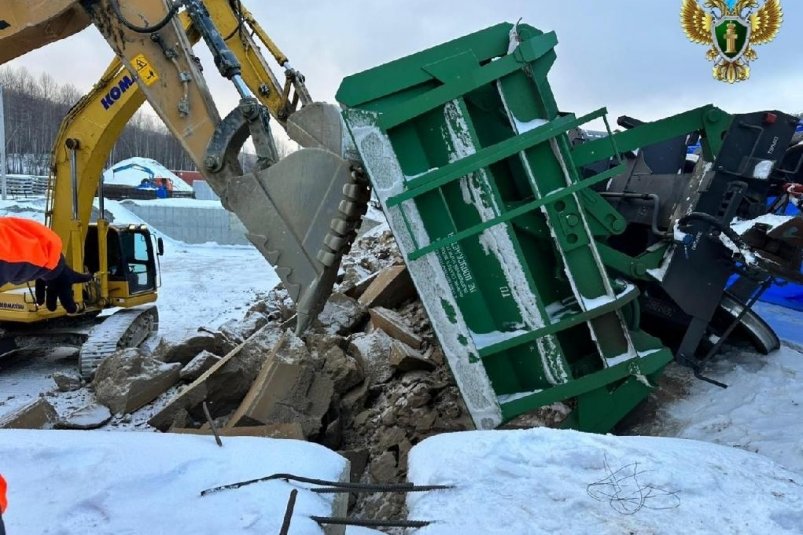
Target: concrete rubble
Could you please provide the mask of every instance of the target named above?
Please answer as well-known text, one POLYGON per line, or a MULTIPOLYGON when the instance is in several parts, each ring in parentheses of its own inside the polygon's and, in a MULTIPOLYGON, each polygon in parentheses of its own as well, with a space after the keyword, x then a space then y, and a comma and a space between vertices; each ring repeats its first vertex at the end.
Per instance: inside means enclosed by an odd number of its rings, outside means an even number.
POLYGON ((180 370, 180 379, 182 380, 191 382, 195 380, 199 377, 221 359, 221 357, 204 349, 180 370))
POLYGON ((52 377, 60 392, 69 392, 77 390, 83 385, 83 381, 79 374, 75 373, 55 372, 52 377))
POLYGON ((181 364, 162 362, 138 349, 128 348, 117 352, 102 362, 97 370, 92 384, 97 400, 116 414, 130 413, 149 403, 165 392, 179 380, 181 364))
POLYGON ((328 410, 334 393, 334 385, 331 379, 317 369, 304 342, 287 330, 282 336, 265 360, 260 372, 243 401, 230 418, 226 428, 233 428, 239 425, 297 423, 301 425, 305 437, 315 436, 320 432, 322 419, 328 410))
MULTIPOLYGON (((101 364, 92 383, 69 395, 89 390, 89 399, 81 398, 81 408, 60 419, 43 399, 31 411, 27 424, 80 428, 108 425, 134 420, 162 431, 210 435, 213 431, 202 407, 207 406, 214 426, 221 438, 231 436, 256 436, 315 441, 341 453, 351 461, 352 480, 370 483, 404 482, 408 454, 413 445, 434 434, 474 428, 389 230, 380 227, 358 239, 352 250, 343 260, 336 288, 314 326, 299 338, 293 332, 294 305, 281 285, 250 307, 242 321, 231 321, 214 330, 203 329, 185 341, 161 342, 150 355, 139 349, 121 350, 101 364)), ((398 518, 403 516, 404 494, 362 494, 352 500, 350 514, 365 518, 398 518)), ((72 377, 53 377, 61 389, 68 390, 76 386, 72 377)))
POLYGON ((112 419, 112 413, 106 406, 96 403, 92 403, 74 411, 58 421, 56 423, 55 427, 61 429, 65 429, 88 430, 100 428, 112 419))
POLYGON ((382 307, 378 307, 370 309, 370 315, 373 326, 382 330, 393 338, 406 345, 415 349, 421 349, 424 342, 422 338, 414 333, 402 316, 395 312, 382 307))
POLYGON ((324 307, 318 318, 323 329, 327 334, 340 335, 347 334, 357 328, 366 315, 366 308, 353 298, 341 293, 333 293, 324 307))
POLYGON ((375 279, 370 283, 362 294, 359 299, 360 303, 369 307, 393 307, 398 305, 409 299, 412 299, 416 294, 412 281, 404 265, 396 265, 379 272, 375 279))
POLYGON ((58 420, 58 416, 53 406, 45 398, 41 397, 3 417, 0 421, 0 428, 15 429, 43 429, 50 428, 58 420))

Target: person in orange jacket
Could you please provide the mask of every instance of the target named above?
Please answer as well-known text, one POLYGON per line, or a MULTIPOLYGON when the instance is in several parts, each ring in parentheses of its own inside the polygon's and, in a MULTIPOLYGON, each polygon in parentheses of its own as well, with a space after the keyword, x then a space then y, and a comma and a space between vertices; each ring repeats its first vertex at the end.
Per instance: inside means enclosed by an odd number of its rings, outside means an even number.
POLYGON ((0 535, 5 535, 5 530, 3 521, 2 516, 4 514, 7 507, 7 500, 6 495, 7 485, 5 480, 1 474, 0 477, 0 535))
POLYGON ((55 311, 58 300, 68 313, 75 313, 77 309, 72 290, 73 284, 86 282, 92 279, 91 275, 77 273, 68 267, 62 253, 62 242, 59 236, 47 227, 33 220, 11 217, 0 217, 0 287, 7 283, 20 284, 36 280, 36 300, 39 305, 45 304, 48 310, 55 311))

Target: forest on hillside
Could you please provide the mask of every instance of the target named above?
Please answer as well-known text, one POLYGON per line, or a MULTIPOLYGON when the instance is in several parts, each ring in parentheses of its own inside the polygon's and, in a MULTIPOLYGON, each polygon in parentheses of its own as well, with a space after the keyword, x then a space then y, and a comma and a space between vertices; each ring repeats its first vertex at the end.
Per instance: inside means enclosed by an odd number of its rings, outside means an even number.
MULTIPOLYGON (((48 74, 35 75, 22 67, 5 67, 0 70, 0 85, 4 90, 4 103, 8 173, 45 175, 49 174, 51 151, 62 120, 74 104, 82 97, 82 93, 72 84, 61 84, 48 74)), ((194 170, 195 166, 177 141, 158 118, 139 111, 129 122, 110 154, 108 165, 130 157, 137 156, 155 159, 170 169, 194 170)))

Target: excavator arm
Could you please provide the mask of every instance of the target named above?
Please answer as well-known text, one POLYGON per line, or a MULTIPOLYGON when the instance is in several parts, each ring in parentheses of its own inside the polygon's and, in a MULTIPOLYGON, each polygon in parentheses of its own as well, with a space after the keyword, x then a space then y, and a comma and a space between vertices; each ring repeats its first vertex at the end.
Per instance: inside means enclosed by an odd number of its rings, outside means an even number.
MULTIPOLYGON (((225 0, 186 0, 173 4, 162 1, 134 0, 121 5, 116 0, 96 0, 81 3, 92 24, 97 27, 118 56, 119 63, 111 65, 96 88, 73 109, 62 127, 54 152, 54 179, 49 218, 51 225, 63 236, 70 263, 80 267, 91 204, 97 190, 101 167, 128 118, 146 99, 191 157, 227 208, 237 214, 246 227, 250 240, 273 265, 299 308, 299 331, 316 315, 331 290, 342 253, 351 245, 368 197, 367 183, 359 180, 342 153, 342 124, 336 109, 312 102, 300 76, 247 11, 225 0), (219 114, 192 49, 193 41, 201 39, 211 48, 219 73, 231 80, 241 97, 240 105, 223 119, 219 114), (304 148, 279 162, 269 127, 271 116, 304 148), (244 175, 237 160, 238 152, 250 135, 256 149, 261 169, 244 175), (259 51, 254 34, 285 69, 285 82, 282 88, 259 51)), ((44 25, 48 17, 28 17, 44 25)))

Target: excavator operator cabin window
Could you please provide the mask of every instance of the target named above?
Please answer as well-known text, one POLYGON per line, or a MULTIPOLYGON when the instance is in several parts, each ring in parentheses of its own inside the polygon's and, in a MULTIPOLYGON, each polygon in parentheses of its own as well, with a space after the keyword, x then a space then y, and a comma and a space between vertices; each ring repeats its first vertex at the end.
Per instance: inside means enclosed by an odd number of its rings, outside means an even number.
POLYGON ((146 234, 133 231, 122 232, 121 236, 123 247, 123 252, 126 259, 127 270, 127 274, 126 278, 129 284, 129 292, 133 294, 145 291, 152 291, 155 287, 155 271, 153 259, 152 247, 146 234))

